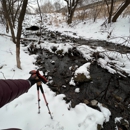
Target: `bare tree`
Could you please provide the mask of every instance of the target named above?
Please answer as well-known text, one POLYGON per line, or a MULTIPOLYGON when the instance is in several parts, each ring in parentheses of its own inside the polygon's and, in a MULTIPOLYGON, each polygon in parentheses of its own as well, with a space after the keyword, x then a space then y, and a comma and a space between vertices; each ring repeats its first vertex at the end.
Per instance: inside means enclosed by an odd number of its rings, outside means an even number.
POLYGON ((20 56, 20 41, 22 29, 22 25, 26 11, 28 0, 23 0, 23 4, 22 7, 18 20, 18 27, 17 36, 16 49, 16 57, 17 63, 17 67, 21 69, 20 56))
POLYGON ((3 12, 6 23, 6 31, 7 33, 9 31, 9 27, 10 28, 12 36, 12 39, 15 44, 15 36, 13 28, 13 25, 11 21, 10 14, 7 8, 7 1, 5 0, 0 1, 2 2, 3 12))
POLYGON ((67 23, 70 24, 72 23, 72 19, 76 8, 78 3, 80 0, 63 0, 66 1, 67 5, 68 13, 67 18, 68 16, 67 23))
POLYGON ((58 1, 54 3, 54 6, 56 11, 59 10, 60 10, 61 6, 60 1, 58 1))
POLYGON ((15 36, 13 25, 13 22, 15 21, 12 21, 10 16, 13 15, 8 9, 8 5, 7 0, 3 0, 1 1, 4 12, 4 16, 6 20, 6 21, 8 24, 11 31, 12 37, 13 42, 16 44, 16 55, 17 67, 21 69, 20 54, 20 41, 22 29, 22 25, 26 11, 27 6, 28 2, 28 0, 23 0, 19 1, 23 3, 21 3, 21 6, 18 19, 18 27, 16 37, 15 36))
MULTIPOLYGON (((98 0, 97 5, 96 3, 96 6, 94 3, 91 8, 91 13, 93 20, 93 22, 95 22, 102 9, 102 5, 99 3, 98 2, 101 2, 98 0)), ((94 0, 93 0, 93 4, 94 2, 94 0)))
POLYGON ((113 7, 114 3, 114 0, 110 0, 109 3, 110 1, 110 5, 107 0, 105 0, 106 6, 107 4, 108 17, 108 23, 111 23, 112 15, 113 15, 113 11, 114 5, 113 7))
MULTIPOLYGON (((47 1, 49 2, 47 2, 43 5, 39 8, 41 8, 41 12, 44 13, 50 13, 54 11, 54 8, 52 4, 50 3, 52 2, 47 1)), ((37 9, 38 14, 39 13, 39 9, 37 9)))
MULTIPOLYGON (((15 28, 15 23, 17 19, 21 8, 22 2, 21 0, 6 0, 7 11, 9 12, 10 16, 10 18, 13 28, 15 28)), ((7 22, 6 24, 7 28, 9 29, 7 22)), ((8 29, 7 31, 9 31, 8 29)))
POLYGON ((116 22, 116 21, 121 14, 127 7, 130 3, 130 0, 124 0, 120 7, 118 9, 113 17, 112 22, 116 22))
POLYGON ((80 0, 78 3, 79 7, 82 7, 85 0, 80 0))

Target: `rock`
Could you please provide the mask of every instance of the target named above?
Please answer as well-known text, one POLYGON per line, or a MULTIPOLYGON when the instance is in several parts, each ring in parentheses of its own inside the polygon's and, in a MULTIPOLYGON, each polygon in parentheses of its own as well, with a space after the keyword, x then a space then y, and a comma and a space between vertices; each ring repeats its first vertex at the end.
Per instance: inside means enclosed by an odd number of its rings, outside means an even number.
POLYGON ((61 50, 57 50, 56 52, 58 55, 62 55, 63 52, 62 48, 61 50))
POLYGON ((118 102, 122 102, 123 101, 121 97, 117 95, 113 94, 112 94, 116 101, 118 102))
POLYGON ((122 118, 119 123, 118 121, 116 124, 118 128, 118 130, 129 130, 129 122, 126 120, 122 118))
POLYGON ((56 38, 56 35, 53 33, 50 34, 51 38, 56 38))
POLYGON ((121 119, 121 124, 127 128, 128 130, 129 126, 129 122, 127 120, 123 119, 121 119))
POLYGON ((50 63, 54 65, 55 63, 55 61, 51 60, 50 59, 50 63))
POLYGON ((54 81, 52 80, 51 79, 48 83, 49 85, 54 86, 54 81))
POLYGON ((50 38, 48 38, 48 40, 53 40, 50 38))
POLYGON ((68 68, 73 72, 79 67, 76 65, 74 65, 68 68))
POLYGON ((73 33, 73 35, 78 35, 75 33, 73 33))
POLYGON ((51 49, 54 53, 57 49, 55 46, 52 46, 51 49))
POLYGON ((80 56, 81 55, 79 51, 78 51, 76 47, 73 47, 72 52, 74 56, 80 56))
POLYGON ((55 40, 51 41, 54 43, 57 43, 57 41, 55 40))
POLYGON ((67 97, 62 98, 67 102, 65 103, 69 103, 71 100, 71 98, 67 97))
POLYGON ((72 56, 72 49, 70 47, 68 50, 68 55, 72 56))
POLYGON ((97 100, 91 100, 91 102, 90 102, 92 106, 97 106, 98 102, 97 100))
POLYGON ((77 82, 87 82, 91 81, 91 78, 87 78, 82 72, 81 74, 77 74, 74 78, 74 81, 77 82))
POLYGON ((39 66, 41 64, 41 60, 37 60, 36 62, 39 66))
POLYGON ((87 106, 89 103, 90 102, 86 99, 85 98, 84 102, 87 106))
POLYGON ((97 126, 97 130, 101 130, 102 128, 102 127, 99 123, 97 126))
POLYGON ((66 85, 62 85, 63 88, 66 88, 66 85))
POLYGON ((67 40, 64 38, 62 38, 63 43, 65 41, 67 40))

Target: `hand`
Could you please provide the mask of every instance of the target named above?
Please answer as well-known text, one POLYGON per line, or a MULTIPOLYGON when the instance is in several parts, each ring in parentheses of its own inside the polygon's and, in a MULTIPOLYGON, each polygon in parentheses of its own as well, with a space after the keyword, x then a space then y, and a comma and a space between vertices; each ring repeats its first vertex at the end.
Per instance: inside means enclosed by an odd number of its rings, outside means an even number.
POLYGON ((47 81, 47 79, 39 73, 39 70, 35 71, 37 70, 33 70, 29 72, 30 75, 31 73, 31 75, 28 80, 30 81, 32 87, 35 83, 37 83, 43 81, 41 82, 46 83, 47 81))

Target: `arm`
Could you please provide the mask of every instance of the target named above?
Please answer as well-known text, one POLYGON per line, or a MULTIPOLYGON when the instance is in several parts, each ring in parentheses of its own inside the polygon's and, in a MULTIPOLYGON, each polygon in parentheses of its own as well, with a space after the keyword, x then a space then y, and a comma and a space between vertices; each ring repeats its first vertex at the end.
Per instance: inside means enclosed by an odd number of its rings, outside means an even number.
POLYGON ((28 91, 31 86, 32 85, 30 85, 28 80, 23 80, 19 79, 21 80, 0 80, 0 108, 6 104, 10 102, 24 93, 28 91))
POLYGON ((39 70, 35 71, 36 70, 34 70, 30 71, 30 73, 31 75, 28 80, 24 80, 20 79, 16 80, 9 80, 11 79, 5 80, 0 80, 0 108, 4 106, 6 104, 10 102, 24 93, 28 91, 30 87, 34 85, 35 83, 43 81, 41 82, 46 83, 47 81, 47 80, 44 76, 40 75, 39 70))

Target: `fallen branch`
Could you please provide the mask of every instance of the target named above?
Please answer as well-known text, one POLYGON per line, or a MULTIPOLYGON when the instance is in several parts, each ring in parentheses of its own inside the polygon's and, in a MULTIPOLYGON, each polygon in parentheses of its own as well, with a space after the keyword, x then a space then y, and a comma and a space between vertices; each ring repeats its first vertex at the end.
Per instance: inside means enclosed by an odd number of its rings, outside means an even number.
POLYGON ((12 36, 5 34, 0 33, 1 36, 13 37, 12 36))
MULTIPOLYGON (((30 41, 39 41, 39 40, 32 38, 21 38, 21 40, 24 40, 27 41, 25 40, 30 41)), ((4 34, 0 34, 2 36, 6 36, 12 38, 10 35, 4 34)), ((40 40, 40 42, 44 42, 42 41, 40 40)))

